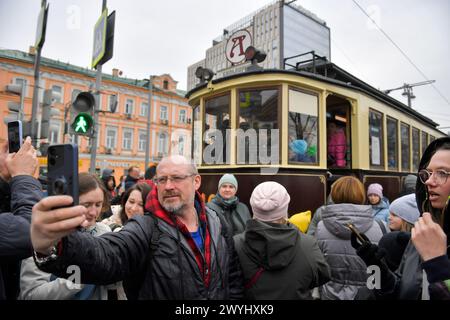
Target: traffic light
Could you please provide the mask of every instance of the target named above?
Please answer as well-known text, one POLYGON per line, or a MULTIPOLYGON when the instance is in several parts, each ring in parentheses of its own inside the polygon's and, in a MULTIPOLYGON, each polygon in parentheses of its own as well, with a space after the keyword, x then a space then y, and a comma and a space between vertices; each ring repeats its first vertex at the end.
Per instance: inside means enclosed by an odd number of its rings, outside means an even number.
POLYGON ((46 89, 44 92, 43 104, 42 107, 41 130, 40 139, 47 139, 49 135, 50 127, 50 118, 60 115, 60 111, 53 106, 53 99, 59 98, 60 94, 55 92, 50 89, 46 89))
POLYGON ((9 122, 17 120, 23 120, 24 102, 26 86, 25 82, 22 82, 22 84, 8 84, 6 87, 6 92, 14 93, 15 94, 20 96, 20 104, 19 102, 11 101, 7 103, 10 113, 8 116, 4 117, 4 123, 6 124, 9 122))
POLYGON ((94 110, 95 104, 95 99, 91 92, 82 92, 78 94, 78 95, 72 105, 73 109, 77 114, 74 119, 71 126, 74 133, 81 135, 91 135, 91 130, 94 124, 93 117, 94 110))

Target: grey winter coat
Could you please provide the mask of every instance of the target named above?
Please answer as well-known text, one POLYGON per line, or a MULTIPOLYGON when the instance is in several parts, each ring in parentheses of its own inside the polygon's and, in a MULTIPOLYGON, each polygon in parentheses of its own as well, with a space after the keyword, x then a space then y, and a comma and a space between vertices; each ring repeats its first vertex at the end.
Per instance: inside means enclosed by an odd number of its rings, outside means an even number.
POLYGON ((350 237, 351 233, 346 224, 351 223, 361 232, 365 234, 373 243, 377 243, 382 236, 383 232, 379 224, 375 222, 372 216, 372 207, 368 205, 342 204, 333 204, 326 207, 322 214, 322 221, 318 224, 316 235, 320 249, 321 249, 331 270, 331 280, 320 288, 321 299, 326 300, 353 300, 361 287, 365 287, 368 275, 366 266, 363 260, 357 255, 355 249, 351 246, 350 237))
POLYGON ((272 300, 281 299, 311 299, 310 290, 328 281, 330 276, 329 268, 314 238, 303 234, 291 223, 285 225, 272 223, 267 223, 255 220, 249 220, 246 225, 246 231, 234 237, 235 244, 243 271, 246 287, 246 299, 268 299, 272 300), (256 272, 260 272, 260 276, 254 279, 256 272))
POLYGON ((206 204, 207 207, 213 210, 217 213, 223 215, 233 230, 234 235, 244 232, 246 223, 251 217, 248 207, 243 203, 239 202, 239 199, 234 205, 228 205, 223 202, 217 197, 216 197, 206 204))
POLYGON ((33 205, 41 200, 42 196, 41 185, 39 181, 30 176, 24 175, 11 178, 10 185, 11 197, 10 206, 11 212, 2 212, 0 215, 0 300, 7 299, 16 299, 15 295, 18 293, 17 288, 5 288, 5 280, 9 283, 18 283, 19 269, 20 260, 30 256, 32 253, 32 249, 30 237, 30 226, 31 214, 33 205))
POLYGON ((107 233, 99 237, 93 237, 85 233, 76 232, 63 239, 62 255, 56 260, 41 267, 43 271, 49 272, 61 277, 67 277, 66 270, 67 266, 74 264, 81 267, 81 283, 102 284, 109 284, 123 280, 125 289, 128 299, 189 299, 238 299, 242 297, 242 275, 237 256, 231 236, 227 238, 221 229, 227 226, 222 225, 216 213, 206 207, 206 212, 211 239, 211 254, 210 285, 206 287, 195 259, 195 255, 181 232, 164 221, 147 213, 143 216, 137 216, 130 219, 120 232, 107 233), (160 235, 157 240, 152 238, 154 228, 158 228, 160 235))

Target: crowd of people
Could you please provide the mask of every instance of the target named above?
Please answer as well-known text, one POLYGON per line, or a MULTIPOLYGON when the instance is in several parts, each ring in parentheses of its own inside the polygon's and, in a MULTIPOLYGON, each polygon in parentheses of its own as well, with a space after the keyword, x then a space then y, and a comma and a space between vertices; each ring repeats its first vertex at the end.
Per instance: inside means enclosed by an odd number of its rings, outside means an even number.
POLYGON ((36 172, 38 167, 35 149, 28 137, 17 153, 8 153, 7 143, 0 147, 0 299, 16 300, 57 299, 87 300, 182 299, 312 299, 335 300, 402 299, 450 299, 450 271, 449 248, 450 216, 448 204, 450 196, 450 137, 433 140, 422 155, 417 175, 406 175, 401 196, 391 202, 383 195, 383 186, 375 182, 366 188, 355 176, 344 176, 334 181, 326 204, 320 208, 299 228, 288 212, 291 195, 278 182, 266 181, 256 186, 247 205, 240 201, 238 195, 238 179, 232 174, 224 174, 219 180, 215 197, 206 203, 199 192, 202 178, 192 161, 182 156, 168 156, 141 174, 139 167, 132 166, 117 185, 112 169, 103 170, 101 177, 87 173, 79 173, 79 205, 71 206, 72 198, 68 196, 44 196, 36 172), (372 288, 367 285, 369 266, 379 266, 381 284, 372 288), (76 281, 71 278, 73 265, 80 270, 76 281))

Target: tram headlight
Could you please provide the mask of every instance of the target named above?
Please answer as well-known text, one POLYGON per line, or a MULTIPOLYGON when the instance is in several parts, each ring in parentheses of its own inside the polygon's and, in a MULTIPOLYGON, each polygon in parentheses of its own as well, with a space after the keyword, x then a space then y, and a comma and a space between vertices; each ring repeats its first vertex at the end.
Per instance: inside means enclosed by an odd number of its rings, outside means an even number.
POLYGON ((200 83, 208 82, 211 81, 214 75, 214 72, 210 69, 199 66, 196 70, 195 73, 196 77, 200 79, 200 83))
POLYGON ((255 47, 251 46, 250 46, 246 49, 245 54, 246 61, 251 61, 253 65, 254 64, 257 62, 259 63, 265 60, 265 59, 267 55, 264 51, 256 49, 255 47))

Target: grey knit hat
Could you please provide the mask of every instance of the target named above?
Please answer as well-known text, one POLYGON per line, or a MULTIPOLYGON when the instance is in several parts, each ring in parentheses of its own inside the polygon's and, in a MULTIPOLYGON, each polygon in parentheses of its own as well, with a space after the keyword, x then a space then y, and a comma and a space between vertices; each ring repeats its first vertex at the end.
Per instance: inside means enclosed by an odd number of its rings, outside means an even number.
POLYGON ((228 183, 232 185, 236 188, 237 191, 238 187, 238 183, 237 180, 233 174, 224 174, 219 181, 218 185, 218 189, 220 189, 221 185, 225 183, 228 183))
POLYGON ((409 223, 413 224, 419 219, 420 213, 417 207, 415 194, 408 194, 393 201, 390 206, 389 209, 391 213, 399 217, 409 223))

